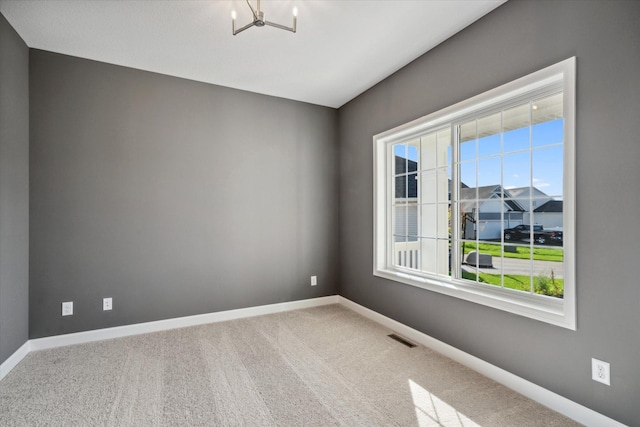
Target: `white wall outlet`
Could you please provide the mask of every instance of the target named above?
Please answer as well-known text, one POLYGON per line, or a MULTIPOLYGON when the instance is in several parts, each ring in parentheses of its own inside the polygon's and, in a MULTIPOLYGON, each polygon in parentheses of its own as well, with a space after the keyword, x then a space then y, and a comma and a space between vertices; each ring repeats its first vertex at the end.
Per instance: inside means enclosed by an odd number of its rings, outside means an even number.
POLYGON ((112 298, 103 298, 103 311, 105 311, 112 310, 112 298))
POLYGON ((73 315, 73 302, 71 301, 67 302, 63 302, 62 305, 62 316, 68 316, 73 315))
POLYGON ((592 379, 595 381, 600 382, 609 386, 610 386, 610 363, 606 362, 592 358, 592 379))
POLYGON ((317 276, 311 276, 311 286, 316 286, 317 284, 317 276))

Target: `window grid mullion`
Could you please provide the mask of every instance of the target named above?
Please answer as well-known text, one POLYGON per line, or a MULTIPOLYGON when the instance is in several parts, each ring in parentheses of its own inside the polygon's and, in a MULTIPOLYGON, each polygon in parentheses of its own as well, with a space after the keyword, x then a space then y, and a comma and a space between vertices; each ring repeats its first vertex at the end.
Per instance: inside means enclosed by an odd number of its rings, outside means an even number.
POLYGON ((479 233, 478 226, 480 213, 479 210, 480 205, 479 200, 480 174, 479 170, 480 166, 480 153, 478 133, 478 120, 474 119, 475 131, 474 135, 475 139, 475 166, 476 182, 474 208, 475 212, 474 225, 474 237, 476 257, 475 262, 475 269, 476 283, 480 283, 479 262, 479 233))
POLYGON ((504 110, 500 110, 500 166, 501 170, 500 173, 501 195, 500 202, 501 200, 500 221, 500 245, 501 249, 500 264, 500 280, 501 288, 505 289, 504 276, 504 254, 505 250, 504 233, 504 214, 506 203, 505 204, 504 173, 504 110))
POLYGON ((459 161, 459 152, 460 126, 452 124, 451 130, 451 157, 452 169, 451 198, 452 212, 451 219, 452 225, 451 270, 451 276, 456 279, 461 279, 460 244, 461 246, 460 233, 461 221, 460 214, 459 191, 460 180, 459 161))
POLYGON ((529 279, 530 285, 530 294, 534 294, 534 251, 535 235, 534 231, 535 227, 533 208, 533 103, 531 100, 529 103, 529 198, 528 202, 529 206, 529 214, 530 232, 529 249, 530 253, 529 259, 530 275, 529 279))

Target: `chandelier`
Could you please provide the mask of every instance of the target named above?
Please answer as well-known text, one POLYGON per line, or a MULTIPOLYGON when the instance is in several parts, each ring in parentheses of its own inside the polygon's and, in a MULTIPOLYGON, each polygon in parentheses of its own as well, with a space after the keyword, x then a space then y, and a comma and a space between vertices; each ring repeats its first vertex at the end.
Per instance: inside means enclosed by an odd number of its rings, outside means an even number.
POLYGON ((250 23, 236 30, 236 19, 237 15, 235 10, 232 11, 232 28, 233 36, 253 26, 259 27, 270 26, 295 33, 297 25, 297 8, 293 7, 293 24, 291 28, 283 25, 267 21, 265 18, 264 12, 260 10, 260 0, 257 0, 257 5, 255 9, 252 6, 249 0, 246 0, 247 4, 251 10, 253 17, 253 21, 250 23))

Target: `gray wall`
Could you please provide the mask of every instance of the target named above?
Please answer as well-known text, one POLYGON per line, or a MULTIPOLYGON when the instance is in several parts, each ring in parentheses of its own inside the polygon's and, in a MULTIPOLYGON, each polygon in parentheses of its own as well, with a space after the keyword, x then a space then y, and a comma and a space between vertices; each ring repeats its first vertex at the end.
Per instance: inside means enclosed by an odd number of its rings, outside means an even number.
POLYGON ((639 419, 640 361, 640 287, 631 266, 636 264, 640 227, 635 226, 640 206, 636 188, 640 180, 640 145, 636 130, 640 99, 637 75, 640 64, 640 3, 612 1, 511 1, 348 104, 335 110, 34 50, 30 52, 31 145, 29 169, 25 149, 29 136, 26 80, 28 64, 26 47, 1 18, 0 28, 0 362, 24 343, 29 322, 31 338, 159 319, 339 293, 351 299, 624 423, 633 424, 639 419), (578 57, 577 166, 577 265, 578 331, 571 331, 372 276, 372 136, 573 55, 578 57), (591 356, 612 362, 612 387, 589 380, 591 356), (30 174, 30 317, 27 321, 26 223, 28 170, 30 174), (60 302, 74 300, 76 315, 61 318, 60 302), (114 311, 101 312, 101 298, 114 297, 114 311), (319 275, 319 287, 308 287, 310 274, 319 275))
POLYGON ((30 55, 30 145, 31 197, 30 214, 30 338, 337 294, 338 288, 338 222, 337 110, 260 95, 32 49, 30 55), (61 317, 62 301, 74 301, 75 316, 61 317), (113 312, 102 312, 102 297, 113 297, 113 312), (318 275, 318 287, 310 287, 310 275, 318 275))
POLYGON ((340 207, 341 284, 340 294, 583 405, 628 424, 637 425, 640 418, 640 290, 637 271, 640 238, 638 186, 640 182, 640 143, 637 131, 640 106, 640 1, 527 1, 512 0, 339 109, 341 194, 340 207), (577 56, 577 288, 577 332, 372 276, 372 136, 572 56, 577 56), (612 387, 591 381, 591 357, 611 362, 612 387))
POLYGON ((28 256, 29 231, 28 226, 29 190, 28 154, 29 146, 29 111, 28 78, 29 54, 27 46, 0 13, 0 363, 3 362, 28 340, 29 283, 28 256))

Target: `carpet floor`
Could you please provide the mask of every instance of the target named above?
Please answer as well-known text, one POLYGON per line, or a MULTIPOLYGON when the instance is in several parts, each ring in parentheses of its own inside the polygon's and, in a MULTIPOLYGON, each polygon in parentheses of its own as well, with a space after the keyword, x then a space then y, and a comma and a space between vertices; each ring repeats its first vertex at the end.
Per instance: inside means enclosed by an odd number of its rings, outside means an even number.
POLYGON ((388 337, 391 331, 339 305, 320 307, 33 352, 29 354, 0 383, 0 426, 573 426, 577 423, 437 353, 421 346, 410 348, 388 337))

